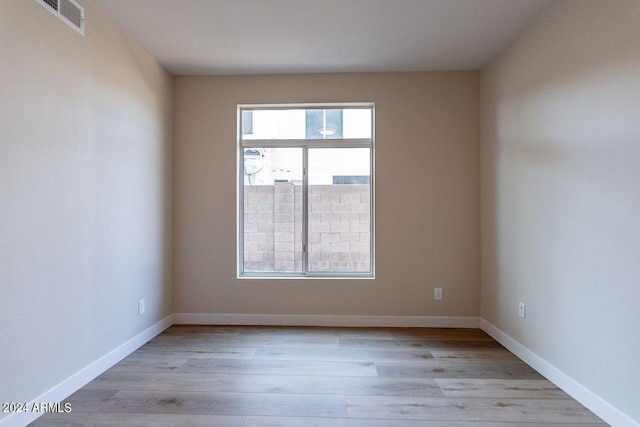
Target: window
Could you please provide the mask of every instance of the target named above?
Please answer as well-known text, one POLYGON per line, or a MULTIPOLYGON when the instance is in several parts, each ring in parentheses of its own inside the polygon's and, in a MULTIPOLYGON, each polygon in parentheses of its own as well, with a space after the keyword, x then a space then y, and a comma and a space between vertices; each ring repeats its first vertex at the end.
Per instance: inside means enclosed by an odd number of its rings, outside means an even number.
POLYGON ((280 105, 276 106, 244 105, 238 108, 238 277, 373 277, 374 269, 373 161, 374 113, 373 103, 332 105, 280 105))

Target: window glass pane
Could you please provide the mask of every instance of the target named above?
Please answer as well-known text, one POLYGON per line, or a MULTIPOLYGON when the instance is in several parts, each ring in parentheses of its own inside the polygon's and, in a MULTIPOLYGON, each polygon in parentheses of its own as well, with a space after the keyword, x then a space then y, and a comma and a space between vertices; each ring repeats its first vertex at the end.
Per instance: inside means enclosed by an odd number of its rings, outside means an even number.
POLYGON ((264 139, 305 139, 305 110, 300 109, 296 110, 251 110, 252 120, 252 125, 250 129, 243 125, 243 134, 242 136, 244 140, 264 139))
POLYGON ((242 111, 242 131, 243 135, 248 134, 253 134, 253 112, 251 111, 242 111))
POLYGON ((244 150, 244 250, 243 259, 245 272, 302 272, 302 148, 252 148, 244 150))
POLYGON ((343 121, 344 125, 343 130, 343 137, 348 139, 367 138, 372 138, 372 111, 369 107, 365 109, 347 109, 343 110, 343 121))
POLYGON ((263 110, 242 110, 242 140, 250 140, 263 139, 267 140, 290 139, 314 139, 371 138, 371 116, 372 110, 368 108, 356 109, 285 109, 263 110))
POLYGON ((331 109, 329 110, 306 110, 306 139, 343 139, 343 109, 331 109))
POLYGON ((309 177, 308 198, 308 224, 309 260, 308 271, 313 272, 369 272, 371 268, 370 236, 371 210, 371 183, 370 148, 310 148, 308 152, 309 177))

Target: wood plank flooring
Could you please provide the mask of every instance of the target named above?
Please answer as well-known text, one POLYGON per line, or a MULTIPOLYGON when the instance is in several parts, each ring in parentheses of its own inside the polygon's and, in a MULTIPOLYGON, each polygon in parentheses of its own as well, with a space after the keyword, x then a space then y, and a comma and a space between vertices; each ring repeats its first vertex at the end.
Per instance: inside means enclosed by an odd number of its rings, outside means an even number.
POLYGON ((602 421, 479 329, 253 327, 219 326, 172 326, 67 399, 73 410, 68 414, 45 414, 31 426, 113 426, 362 427, 581 426, 605 425, 602 421))

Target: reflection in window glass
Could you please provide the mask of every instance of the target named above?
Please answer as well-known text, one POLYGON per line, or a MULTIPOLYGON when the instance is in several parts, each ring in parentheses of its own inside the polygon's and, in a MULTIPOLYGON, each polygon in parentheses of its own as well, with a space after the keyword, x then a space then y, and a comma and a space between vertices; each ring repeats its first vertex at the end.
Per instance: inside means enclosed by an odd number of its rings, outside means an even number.
POLYGON ((306 139, 341 139, 343 136, 343 109, 334 109, 328 110, 306 110, 306 139))

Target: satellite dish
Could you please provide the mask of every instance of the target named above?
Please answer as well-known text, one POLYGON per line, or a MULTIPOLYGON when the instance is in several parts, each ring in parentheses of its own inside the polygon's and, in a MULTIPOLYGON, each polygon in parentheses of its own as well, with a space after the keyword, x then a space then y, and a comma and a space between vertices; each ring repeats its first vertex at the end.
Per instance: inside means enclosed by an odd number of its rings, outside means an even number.
POLYGON ((250 177, 258 173, 264 169, 265 165, 262 159, 264 157, 260 149, 247 149, 244 153, 244 173, 250 177))

